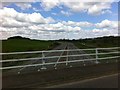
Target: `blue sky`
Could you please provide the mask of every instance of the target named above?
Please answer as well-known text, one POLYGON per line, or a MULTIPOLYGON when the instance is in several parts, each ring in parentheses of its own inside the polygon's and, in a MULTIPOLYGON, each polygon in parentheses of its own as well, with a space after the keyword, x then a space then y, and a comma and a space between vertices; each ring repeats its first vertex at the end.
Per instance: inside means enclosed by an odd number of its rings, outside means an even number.
MULTIPOLYGON (((45 17, 51 17, 55 19, 67 21, 71 20, 72 21, 78 21, 76 22, 83 21, 87 21, 95 23, 99 22, 105 19, 111 20, 115 21, 113 20, 118 20, 118 18, 116 14, 118 14, 118 4, 117 2, 113 2, 111 5, 111 9, 110 9, 112 13, 108 13, 101 15, 93 16, 95 15, 89 15, 85 12, 75 12, 71 14, 73 15, 67 16, 66 16, 62 14, 60 14, 61 9, 58 7, 56 7, 52 9, 49 11, 44 11, 42 7, 40 6, 41 2, 33 2, 35 3, 31 3, 32 7, 33 7, 39 10, 40 11, 34 11, 33 8, 29 8, 24 10, 20 9, 22 8, 15 5, 17 4, 13 3, 5 7, 11 8, 14 8, 16 11, 26 13, 32 13, 36 12, 41 14, 45 17), (54 15, 51 13, 59 13, 59 15, 54 15)), ((65 12, 69 11, 69 8, 68 8, 64 6, 63 5, 63 9, 61 10, 67 11, 65 12)))
POLYGON ((92 38, 102 36, 107 36, 111 35, 114 36, 118 35, 117 29, 118 13, 118 3, 116 2, 101 2, 95 3, 91 2, 87 3, 79 2, 75 3, 65 2, 64 3, 61 1, 54 2, 54 0, 50 1, 46 0, 46 2, 45 2, 42 0, 40 1, 42 2, 33 2, 13 3, 15 2, 7 3, 3 3, 3 7, 0 9, 1 15, 5 15, 3 16, 3 20, 1 23, 2 25, 1 30, 2 34, 7 33, 7 36, 3 36, 2 39, 7 38, 11 36, 20 35, 31 38, 38 39, 49 39, 49 36, 51 39, 70 38, 68 39, 88 38, 92 38), (10 21, 8 20, 11 20, 11 24, 9 23, 10 21), (8 27, 10 27, 9 29, 8 31, 8 27), (25 26, 28 25, 27 27, 25 26), (55 37, 58 36, 57 38, 55 37), (13 21, 13 25, 12 23, 13 21))

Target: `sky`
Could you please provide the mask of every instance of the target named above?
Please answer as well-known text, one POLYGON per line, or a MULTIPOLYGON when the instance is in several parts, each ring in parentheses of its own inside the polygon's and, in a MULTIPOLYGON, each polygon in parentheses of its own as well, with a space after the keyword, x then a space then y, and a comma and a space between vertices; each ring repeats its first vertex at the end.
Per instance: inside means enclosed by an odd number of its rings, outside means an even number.
POLYGON ((32 39, 45 40, 68 39, 75 39, 92 38, 106 36, 118 36, 118 2, 114 0, 104 0, 99 0, 98 2, 93 0, 88 0, 85 2, 81 2, 77 0, 31 0, 23 1, 21 0, 21 2, 11 1, 5 1, 1 3, 0 10, 0 39, 6 39, 13 36, 20 36, 30 38, 32 39))

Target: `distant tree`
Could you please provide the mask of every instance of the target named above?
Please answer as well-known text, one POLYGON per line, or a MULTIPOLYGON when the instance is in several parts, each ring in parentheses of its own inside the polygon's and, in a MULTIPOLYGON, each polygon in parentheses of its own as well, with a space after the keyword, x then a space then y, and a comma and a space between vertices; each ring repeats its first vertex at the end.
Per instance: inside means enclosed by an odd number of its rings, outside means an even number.
POLYGON ((13 37, 9 37, 8 40, 13 39, 26 39, 31 40, 28 38, 19 36, 15 36, 13 37))

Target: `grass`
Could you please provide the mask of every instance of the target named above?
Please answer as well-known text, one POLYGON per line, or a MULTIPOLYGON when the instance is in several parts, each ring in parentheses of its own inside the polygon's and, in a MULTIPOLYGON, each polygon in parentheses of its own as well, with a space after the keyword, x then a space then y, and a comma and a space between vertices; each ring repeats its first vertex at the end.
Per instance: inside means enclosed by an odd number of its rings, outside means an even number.
MULTIPOLYGON (((60 44, 55 41, 47 41, 33 40, 22 38, 15 38, 13 39, 3 40, 2 43, 2 52, 14 52, 29 51, 35 51, 48 50, 53 48, 57 46, 58 45, 60 44)), ((87 39, 80 40, 70 41, 72 42, 79 48, 83 49, 90 48, 94 48, 109 47, 114 47, 118 46, 118 39, 120 38, 116 37, 103 37, 103 38, 87 39)), ((41 53, 37 54, 30 54, 14 55, 8 55, 2 56, 3 61, 5 59, 14 59, 18 58, 16 59, 24 58, 39 57, 41 57, 41 53)), ((117 54, 113 54, 109 55, 99 55, 99 57, 104 57, 116 55, 117 54)), ((90 50, 88 51, 84 51, 87 53, 95 53, 95 50, 90 50)), ((15 65, 16 65, 20 64, 16 62, 15 65)), ((94 56, 91 57, 95 58, 95 54, 94 56)), ((100 51, 103 52, 105 51, 100 51)), ((12 64, 13 66, 13 63, 12 64)))
POLYGON ((2 43, 2 52, 16 52, 29 51, 44 50, 52 49, 55 45, 56 47, 56 43, 52 41, 45 41, 33 40, 19 39, 14 39, 12 40, 3 40, 2 43))
MULTIPOLYGON (((16 52, 20 52, 33 51, 37 51, 48 50, 52 49, 60 44, 54 41, 48 41, 34 40, 19 38, 21 39, 13 39, 3 40, 2 43, 2 51, 3 53, 16 52)), ((10 55, 2 55, 2 60, 11 59, 15 59, 28 58, 41 57, 42 55, 41 53, 37 53, 33 54, 33 53, 31 54, 20 54, 14 55, 16 54, 12 55, 14 54, 10 55)), ((1 65, 5 66, 18 65, 23 64, 27 61, 23 61, 19 62, 12 62, 4 63, 1 65)))
POLYGON ((102 48, 115 47, 119 47, 120 39, 119 35, 118 37, 114 37, 110 36, 111 37, 101 37, 92 39, 91 37, 91 39, 87 39, 77 40, 73 42, 78 48, 102 48))
MULTIPOLYGON (((115 47, 119 47, 118 44, 119 43, 120 43, 119 39, 120 39, 119 37, 102 37, 102 38, 88 39, 81 40, 77 40, 73 42, 77 47, 81 49, 94 48, 104 48, 115 47)), ((119 56, 117 52, 116 54, 106 54, 98 55, 99 58, 110 57, 115 56, 119 56)), ((108 50, 98 50, 98 53, 106 53, 120 51, 116 49, 116 51, 108 50)), ((84 52, 89 53, 95 53, 95 50, 87 50, 84 52)), ((101 60, 101 62, 105 62, 104 61, 106 62, 106 60, 101 60)), ((111 62, 113 59, 108 60, 111 62)), ((92 56, 94 58, 97 56, 92 56)), ((117 59, 119 59, 118 57, 117 59)))

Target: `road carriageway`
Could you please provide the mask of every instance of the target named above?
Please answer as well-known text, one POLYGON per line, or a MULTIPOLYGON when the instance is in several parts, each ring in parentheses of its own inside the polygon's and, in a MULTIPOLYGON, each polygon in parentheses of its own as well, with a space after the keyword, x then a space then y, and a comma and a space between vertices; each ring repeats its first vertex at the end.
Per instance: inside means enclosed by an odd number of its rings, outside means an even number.
MULTIPOLYGON (((63 43, 54 50, 42 51, 31 52, 27 52, 27 53, 38 53, 42 54, 42 58, 41 55, 39 58, 21 59, 24 61, 28 60, 25 63, 26 65, 17 66, 5 67, 0 68, 2 71, 3 69, 3 87, 23 87, 38 86, 36 85, 40 86, 39 84, 43 84, 46 82, 52 82, 55 80, 62 80, 64 81, 66 77, 69 78, 65 80, 68 80, 72 78, 81 78, 84 76, 88 77, 89 76, 99 75, 103 73, 110 72, 110 73, 115 71, 116 72, 117 70, 116 61, 117 63, 120 57, 118 55, 119 51, 118 49, 119 47, 108 48, 82 49, 78 49, 74 44, 70 43, 63 43), (112 53, 117 54, 115 56, 99 58, 98 55, 99 54, 110 54, 108 53, 112 53), (103 50, 103 49, 108 51, 110 48, 110 52, 105 52, 99 53, 99 50, 103 50), (96 52, 94 53, 86 53, 86 50, 92 50, 96 52), (108 64, 106 61, 109 61, 105 59, 112 59, 113 63, 113 66, 110 60, 108 64), (101 63, 102 60, 106 60, 105 63, 101 63), (92 56, 94 55, 95 57, 92 56), (34 83, 35 85, 33 85, 34 83), (112 49, 112 52, 111 51, 112 49), (13 83, 10 83, 11 82, 13 83)), ((15 60, 10 60, 0 61, 3 63, 9 61, 13 61, 11 62, 22 60, 20 59, 13 59, 15 60)), ((18 52, 17 54, 26 53, 26 52, 18 52)), ((11 54, 15 54, 13 53, 8 53, 11 54)))
MULTIPOLYGON (((13 74, 28 73, 46 70, 62 68, 70 67, 81 66, 92 65, 100 63, 98 61, 99 59, 97 55, 98 52, 97 51, 96 53, 97 49, 79 49, 72 43, 62 43, 61 45, 55 48, 55 50, 41 51, 35 52, 33 53, 38 53, 42 54, 42 56, 35 58, 20 59, 16 60, 16 59, 14 60, 13 61, 18 61, 19 62, 21 60, 25 62, 24 64, 26 65, 16 66, 6 67, 2 67, 3 70, 10 69, 3 73, 9 74, 13 74), (94 53, 86 53, 86 50, 93 50, 96 52, 94 53)), ((120 52, 116 51, 113 51, 115 52, 108 52, 110 53, 114 53, 118 54, 120 52)), ((114 56, 112 57, 108 57, 111 58, 119 58, 119 56, 114 56)), ((117 47, 116 47, 112 49, 117 49, 117 47)), ((103 58, 101 59, 107 59, 105 58, 107 57, 103 58)), ((9 60, 8 61, 11 61, 13 60, 9 60)), ((21 51, 20 55, 22 53, 21 51)), ((116 61, 118 60, 116 59, 115 59, 116 61)), ((5 60, 6 63, 6 61, 8 60, 5 60)), ((4 61, 2 62, 4 63, 4 61)))

